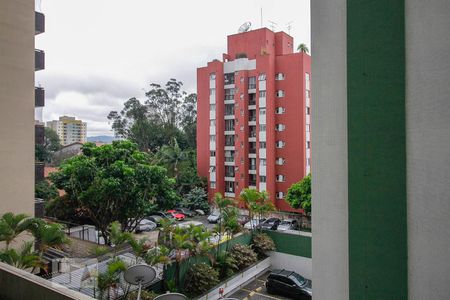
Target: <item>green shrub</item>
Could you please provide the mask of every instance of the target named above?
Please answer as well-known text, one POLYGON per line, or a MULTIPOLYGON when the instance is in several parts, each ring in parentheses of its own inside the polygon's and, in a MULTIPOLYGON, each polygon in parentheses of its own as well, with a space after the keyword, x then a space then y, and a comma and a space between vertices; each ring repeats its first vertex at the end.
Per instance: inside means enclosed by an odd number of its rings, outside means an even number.
POLYGON ((253 248, 258 254, 262 256, 266 254, 267 251, 272 251, 276 250, 275 244, 272 238, 266 234, 264 233, 258 233, 253 236, 252 244, 253 242, 253 248))
POLYGON ((187 273, 186 277, 185 286, 185 290, 188 294, 195 295, 200 295, 206 292, 212 288, 219 283, 219 275, 217 271, 208 265, 204 263, 195 264, 191 267, 187 273))
POLYGON ((231 248, 229 256, 235 261, 235 263, 239 270, 245 269, 253 264, 257 261, 257 255, 253 249, 249 246, 238 244, 236 244, 231 248))
POLYGON ((236 262, 233 257, 231 257, 229 253, 225 252, 223 253, 222 253, 217 256, 215 265, 219 273, 219 277, 222 279, 232 276, 234 273, 234 271, 238 270, 238 268, 236 264, 236 262))
MULTIPOLYGON (((142 290, 141 293, 141 300, 152 300, 158 296, 159 295, 152 291, 142 290)), ((135 300, 137 297, 137 291, 132 291, 134 292, 131 292, 127 295, 126 300, 135 300)))

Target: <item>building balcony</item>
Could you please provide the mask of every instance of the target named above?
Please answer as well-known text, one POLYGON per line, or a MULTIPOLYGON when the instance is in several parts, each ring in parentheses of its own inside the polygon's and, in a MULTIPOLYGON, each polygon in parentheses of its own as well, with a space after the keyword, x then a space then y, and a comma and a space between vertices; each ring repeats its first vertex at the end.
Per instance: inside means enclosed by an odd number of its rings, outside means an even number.
POLYGON ((225 192, 224 195, 226 197, 234 198, 235 197, 235 193, 233 192, 225 192))
POLYGON ((41 146, 44 142, 44 135, 45 129, 43 124, 35 124, 35 143, 37 144, 41 144, 41 146))
POLYGON ((35 35, 37 35, 45 32, 45 15, 39 12, 35 12, 35 35))
POLYGON ((40 87, 35 87, 35 107, 41 107, 45 106, 45 92, 44 88, 40 87))
POLYGON ((250 148, 249 150, 249 154, 256 154, 256 148, 250 148))
POLYGON ((44 180, 44 162, 35 162, 35 183, 42 182, 40 181, 44 180))
POLYGON ((249 188, 253 188, 256 189, 256 181, 250 181, 249 184, 249 188))
POLYGON ((41 50, 35 49, 35 71, 39 71, 45 69, 45 54, 43 50, 41 50))

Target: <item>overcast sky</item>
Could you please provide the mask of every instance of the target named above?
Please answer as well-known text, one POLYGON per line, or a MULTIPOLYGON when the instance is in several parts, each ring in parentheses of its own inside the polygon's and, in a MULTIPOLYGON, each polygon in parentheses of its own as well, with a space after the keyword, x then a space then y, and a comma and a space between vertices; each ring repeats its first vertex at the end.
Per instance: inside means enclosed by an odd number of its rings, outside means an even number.
POLYGON ((56 119, 61 115, 71 115, 88 122, 88 136, 113 134, 106 117, 111 110, 121 110, 124 101, 132 97, 137 97, 144 100, 143 93, 151 82, 164 84, 169 78, 181 79, 187 92, 196 92, 196 68, 203 66, 214 58, 221 59, 222 53, 226 52, 226 35, 235 34, 242 23, 250 20, 253 29, 261 27, 261 6, 263 10, 263 25, 270 28, 269 20, 278 23, 276 31, 288 31, 287 24, 292 21, 290 33, 294 38, 295 45, 304 42, 310 47, 310 7, 309 0, 239 0, 220 1, 208 0, 174 0, 170 1, 136 0, 37 0, 37 6, 46 16, 46 32, 36 37, 36 48, 46 50, 46 69, 36 73, 36 83, 42 85, 46 90, 46 104, 43 115, 45 121, 56 119))

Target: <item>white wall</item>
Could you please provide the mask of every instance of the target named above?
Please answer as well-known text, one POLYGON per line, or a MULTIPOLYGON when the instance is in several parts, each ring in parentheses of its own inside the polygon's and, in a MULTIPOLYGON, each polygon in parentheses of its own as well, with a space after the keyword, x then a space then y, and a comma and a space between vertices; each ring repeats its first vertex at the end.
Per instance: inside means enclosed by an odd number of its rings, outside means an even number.
POLYGON ((335 300, 348 299, 348 219, 347 160, 347 143, 346 46, 346 0, 311 0, 312 38, 312 74, 314 102, 312 104, 312 132, 311 137, 313 153, 312 158, 312 196, 314 200, 312 214, 312 249, 313 269, 312 273, 314 296, 314 300, 335 300))
POLYGON ((450 125, 450 1, 446 0, 423 1, 419 0, 406 0, 406 87, 407 161, 408 229, 408 277, 409 299, 450 299, 450 125))
POLYGON ((303 276, 310 279, 312 278, 312 259, 279 252, 270 252, 271 264, 271 269, 284 269, 294 271, 303 276))

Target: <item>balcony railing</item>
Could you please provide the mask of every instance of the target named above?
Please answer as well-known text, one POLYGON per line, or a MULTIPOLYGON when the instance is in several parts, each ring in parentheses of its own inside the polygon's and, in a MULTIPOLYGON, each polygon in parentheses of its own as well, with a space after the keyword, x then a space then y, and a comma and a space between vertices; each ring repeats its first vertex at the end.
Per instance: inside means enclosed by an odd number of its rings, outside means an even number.
POLYGON ((249 101, 249 105, 256 105, 256 101, 252 100, 254 101, 249 101))
POLYGON ((44 180, 44 162, 35 162, 35 183, 37 183, 43 180, 44 180))
POLYGON ((45 54, 43 50, 41 50, 35 49, 35 71, 37 71, 45 69, 45 54))
POLYGON ((45 91, 43 88, 39 87, 35 87, 35 107, 41 107, 45 106, 45 91))
POLYGON ((36 123, 35 128, 35 143, 40 145, 44 144, 44 135, 45 129, 43 125, 37 125, 36 123))
POLYGON ((35 12, 35 35, 37 35, 41 33, 45 32, 45 15, 39 12, 35 12))
POLYGON ((256 186, 256 181, 250 181, 249 184, 249 186, 256 186))
POLYGON ((226 177, 235 177, 235 173, 227 173, 226 171, 225 176, 226 177))
POLYGON ((249 121, 256 121, 256 116, 250 116, 249 119, 249 121))
POLYGON ((250 132, 249 135, 249 137, 256 137, 256 132, 250 132))
POLYGON ((249 170, 256 170, 256 165, 250 165, 249 168, 249 170))
POLYGON ((234 162, 234 157, 225 157, 225 162, 234 162))
POLYGON ((250 148, 249 151, 250 154, 256 154, 256 148, 250 148))

